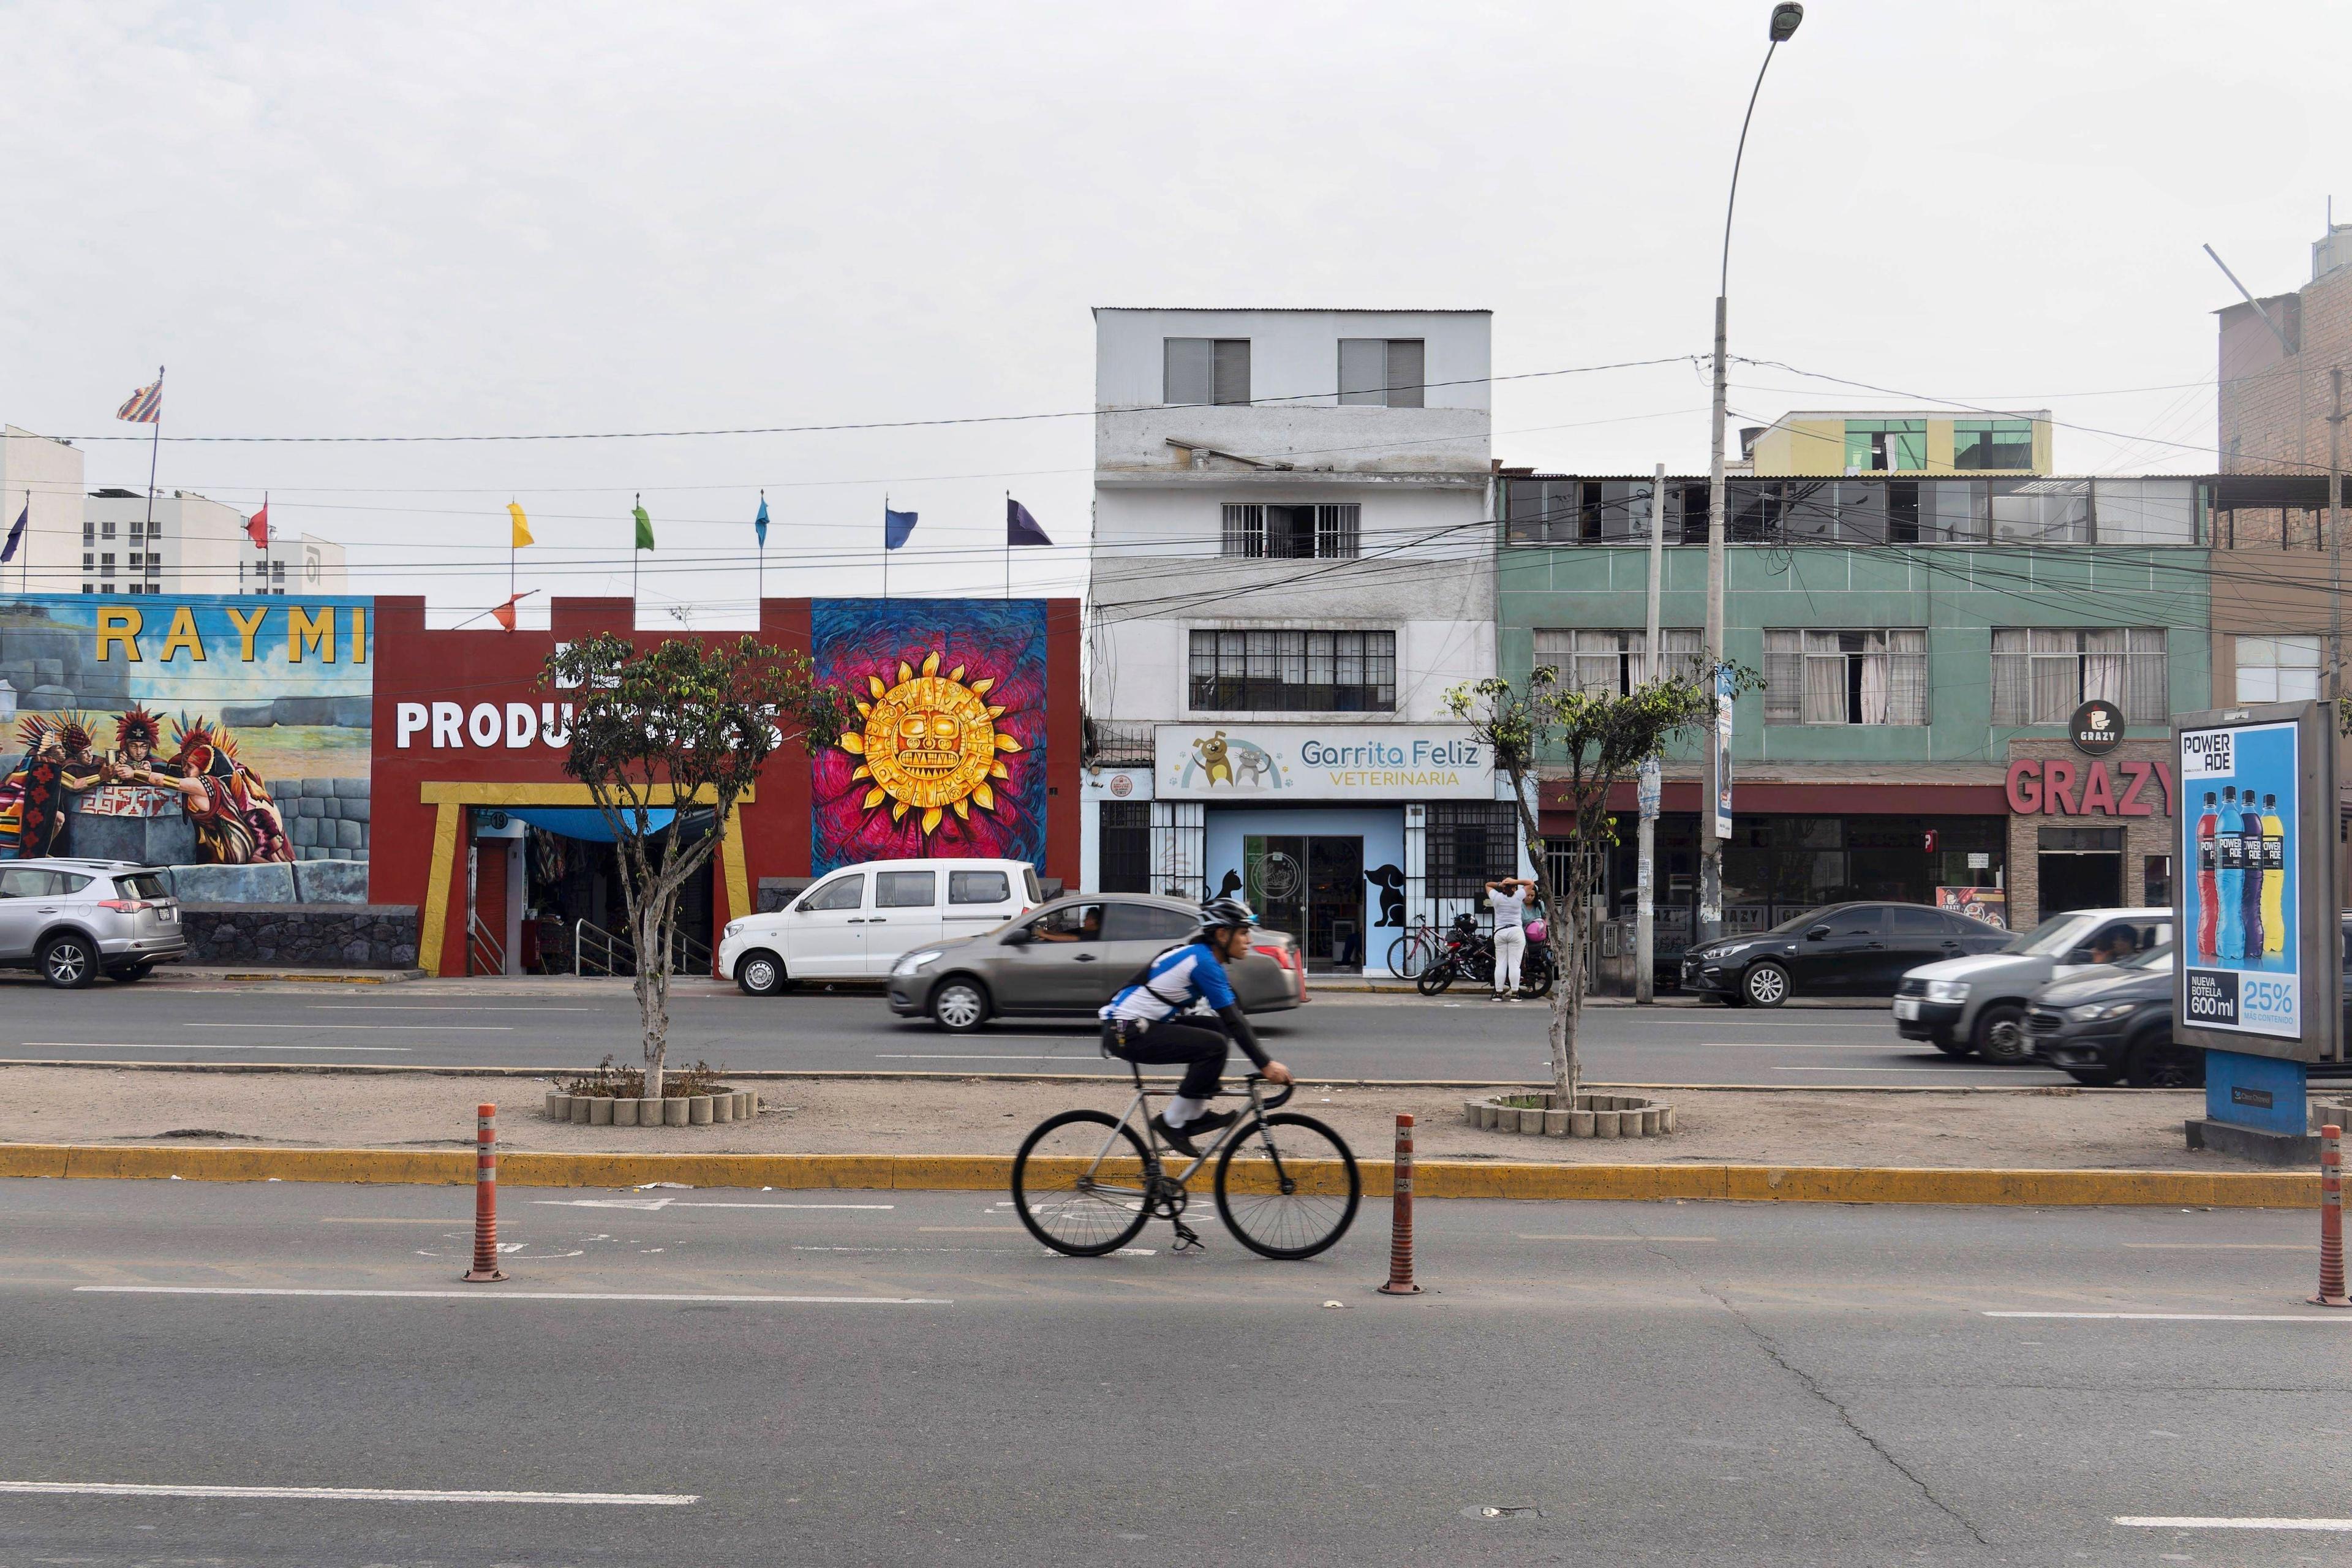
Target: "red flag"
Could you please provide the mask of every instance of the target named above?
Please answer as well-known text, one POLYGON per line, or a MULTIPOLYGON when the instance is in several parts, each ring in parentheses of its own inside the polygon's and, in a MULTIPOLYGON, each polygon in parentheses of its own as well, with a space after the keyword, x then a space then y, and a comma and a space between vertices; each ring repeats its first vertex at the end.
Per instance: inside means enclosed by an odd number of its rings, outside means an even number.
POLYGON ((253 515, 247 524, 247 531, 257 549, 266 551, 268 543, 268 501, 266 497, 264 506, 253 515))
POLYGON ((524 595, 518 594, 512 596, 504 604, 496 607, 490 612, 494 619, 505 629, 510 632, 516 629, 517 622, 516 605, 524 595))

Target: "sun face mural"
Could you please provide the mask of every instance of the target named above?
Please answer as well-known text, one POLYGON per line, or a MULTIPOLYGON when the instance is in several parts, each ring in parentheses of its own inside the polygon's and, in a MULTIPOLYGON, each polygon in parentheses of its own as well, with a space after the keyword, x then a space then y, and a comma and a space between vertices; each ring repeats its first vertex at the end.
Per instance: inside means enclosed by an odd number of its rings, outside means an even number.
POLYGON ((919 671, 901 660, 895 686, 875 674, 867 677, 872 700, 855 701, 866 726, 840 736, 840 749, 864 759, 849 777, 872 783, 861 800, 861 809, 876 810, 887 804, 893 822, 919 810, 919 831, 929 836, 949 811, 967 821, 973 807, 992 811, 997 804, 992 782, 1012 776, 1003 756, 1024 751, 1019 740, 994 728, 1006 709, 984 700, 996 681, 984 676, 965 683, 967 667, 960 663, 940 676, 940 653, 927 653, 919 671))
POLYGON ((856 719, 813 763, 812 870, 820 875, 838 866, 871 859, 937 857, 1014 858, 1043 864, 1045 812, 1045 606, 1039 601, 817 600, 812 607, 812 638, 818 679, 853 699, 856 719))

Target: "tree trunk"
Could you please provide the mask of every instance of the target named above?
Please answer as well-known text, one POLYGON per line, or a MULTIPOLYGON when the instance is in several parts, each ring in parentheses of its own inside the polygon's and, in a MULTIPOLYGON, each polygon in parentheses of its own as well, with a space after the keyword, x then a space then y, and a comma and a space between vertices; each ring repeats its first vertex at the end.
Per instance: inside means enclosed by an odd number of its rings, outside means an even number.
POLYGON ((636 956, 634 991, 640 1007, 646 1064, 644 1095, 651 1099, 662 1095, 667 1043, 669 960, 667 910, 675 899, 672 891, 656 885, 639 900, 636 925, 632 936, 636 956))

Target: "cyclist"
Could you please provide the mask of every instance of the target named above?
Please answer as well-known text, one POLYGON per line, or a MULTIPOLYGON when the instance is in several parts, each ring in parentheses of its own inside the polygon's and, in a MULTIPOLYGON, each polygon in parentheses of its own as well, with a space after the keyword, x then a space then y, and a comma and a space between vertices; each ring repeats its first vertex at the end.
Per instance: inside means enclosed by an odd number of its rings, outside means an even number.
POLYGON ((1186 1069, 1178 1091, 1157 1119, 1157 1131, 1187 1156, 1199 1156, 1192 1138, 1230 1126, 1238 1113, 1212 1111, 1207 1103, 1217 1092, 1232 1039, 1237 1039, 1265 1079, 1278 1085, 1291 1082, 1291 1072, 1262 1049, 1234 994, 1223 966, 1247 955, 1255 914, 1239 898, 1220 896, 1202 905, 1200 927, 1192 942, 1160 954, 1102 1010, 1104 1052, 1138 1064, 1183 1064, 1186 1069), (1204 999, 1224 1026, 1181 1019, 1176 1015, 1204 999))

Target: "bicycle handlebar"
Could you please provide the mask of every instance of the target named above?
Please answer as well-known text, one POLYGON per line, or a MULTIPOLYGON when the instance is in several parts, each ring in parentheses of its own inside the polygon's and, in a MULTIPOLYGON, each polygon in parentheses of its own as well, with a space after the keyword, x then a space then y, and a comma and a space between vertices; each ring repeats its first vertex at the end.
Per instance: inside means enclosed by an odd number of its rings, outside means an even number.
MULTIPOLYGON (((1260 1101, 1261 1109, 1267 1110, 1276 1109, 1286 1103, 1296 1091, 1297 1086, 1295 1082, 1282 1086, 1279 1093, 1260 1101)), ((1246 1076, 1246 1082, 1260 1083, 1265 1081, 1264 1074, 1251 1073, 1246 1076)))

